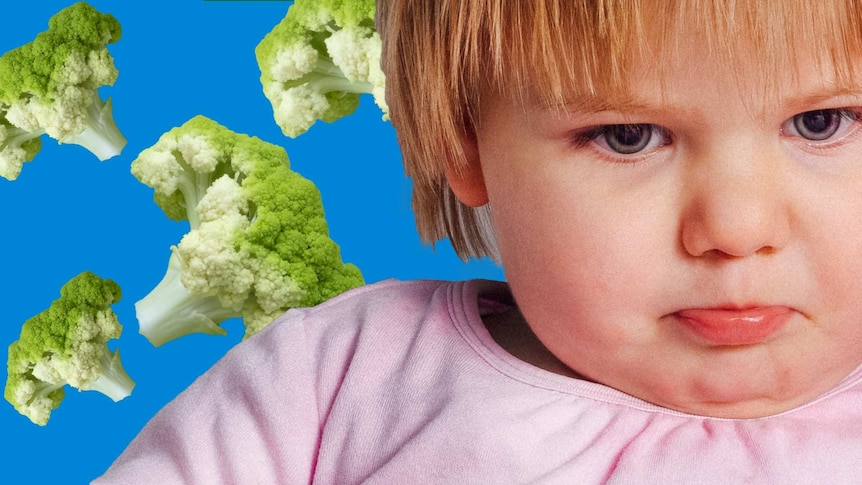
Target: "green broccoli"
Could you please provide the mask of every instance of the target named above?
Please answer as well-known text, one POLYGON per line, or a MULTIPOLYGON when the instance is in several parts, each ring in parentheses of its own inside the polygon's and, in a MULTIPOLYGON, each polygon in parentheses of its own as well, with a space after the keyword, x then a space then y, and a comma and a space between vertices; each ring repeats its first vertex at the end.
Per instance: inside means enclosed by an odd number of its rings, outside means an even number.
POLYGON ((22 327, 19 339, 9 346, 8 373, 4 396, 17 410, 38 425, 46 425, 53 409, 57 408, 65 395, 63 387, 67 385, 78 389, 99 391, 116 402, 128 396, 135 385, 122 366, 118 350, 112 353, 107 346, 107 342, 120 336, 122 328, 110 306, 121 299, 121 289, 114 281, 101 278, 90 272, 83 272, 66 283, 60 290, 60 298, 54 301, 49 308, 27 320, 22 327))
POLYGON ((235 133, 207 117, 198 116, 162 135, 156 144, 142 151, 132 163, 132 172, 142 183, 155 189, 155 201, 170 219, 189 221, 190 230, 173 249, 165 275, 155 288, 135 305, 141 333, 155 346, 191 333, 226 334, 219 324, 229 318, 242 317, 248 338, 289 308, 314 305, 364 282, 358 267, 342 262, 339 247, 329 237, 320 194, 314 184, 290 169, 287 154, 283 148, 246 135, 235 133))
POLYGON ((381 40, 374 27, 375 0, 295 0, 283 20, 271 30, 257 46, 256 53, 264 94, 272 104, 275 120, 286 136, 295 137, 307 131, 318 119, 331 122, 350 114, 358 107, 360 93, 371 93, 387 120, 388 112, 384 97, 385 78, 380 66, 381 40))
POLYGON ((106 46, 118 40, 121 34, 120 24, 113 16, 99 12, 85 2, 79 2, 60 11, 49 20, 47 30, 38 34, 33 41, 0 55, 0 176, 14 181, 20 173, 23 163, 32 160, 41 147, 38 137, 45 134, 61 143, 78 144, 91 152, 100 160, 105 160, 119 154, 127 142, 114 121, 110 99, 103 103, 97 91, 101 86, 113 84, 119 75, 106 46))

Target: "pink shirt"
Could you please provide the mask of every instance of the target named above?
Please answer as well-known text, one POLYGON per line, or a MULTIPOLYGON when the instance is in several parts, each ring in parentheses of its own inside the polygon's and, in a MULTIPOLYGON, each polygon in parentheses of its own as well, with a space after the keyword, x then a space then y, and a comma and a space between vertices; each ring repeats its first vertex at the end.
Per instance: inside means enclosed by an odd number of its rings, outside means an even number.
POLYGON ((97 484, 119 483, 346 484, 682 483, 686 484, 795 483, 862 483, 862 372, 857 370, 832 390, 811 403, 776 416, 747 420, 716 419, 683 414, 658 407, 607 387, 554 374, 515 359, 494 342, 481 322, 479 311, 494 311, 510 300, 505 284, 493 282, 387 281, 355 290, 314 308, 290 311, 261 333, 239 345, 152 419, 97 484))

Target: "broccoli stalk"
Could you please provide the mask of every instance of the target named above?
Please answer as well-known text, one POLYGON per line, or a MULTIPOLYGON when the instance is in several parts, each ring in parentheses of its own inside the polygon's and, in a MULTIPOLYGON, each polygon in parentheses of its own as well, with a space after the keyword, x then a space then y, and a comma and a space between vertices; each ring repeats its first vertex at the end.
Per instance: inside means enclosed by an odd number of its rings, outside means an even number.
POLYGON ((99 355, 99 366, 100 372, 98 378, 93 381, 83 383, 78 389, 82 391, 89 390, 100 392, 115 402, 119 401, 129 396, 135 385, 134 381, 130 378, 121 363, 119 349, 112 353, 105 345, 99 355))
POLYGON ((13 181, 17 178, 24 163, 33 159, 41 146, 31 141, 45 134, 61 143, 77 144, 91 152, 101 161, 119 154, 126 144, 126 140, 114 121, 110 99, 103 103, 97 91, 100 87, 113 84, 119 75, 106 45, 120 39, 121 27, 113 16, 99 12, 85 2, 79 2, 60 11, 49 20, 47 30, 38 34, 33 41, 5 53, 0 58, 0 123, 9 133, 0 133, 0 176, 13 181))
POLYGON ((113 280, 103 279, 90 272, 83 272, 63 285, 60 291, 60 298, 54 301, 49 308, 27 320, 23 325, 19 339, 9 346, 8 373, 4 396, 19 412, 38 425, 46 425, 51 413, 65 397, 64 386, 68 385, 77 389, 97 391, 116 401, 129 396, 135 384, 121 365, 119 351, 111 352, 106 343, 121 336, 122 328, 110 306, 121 298, 121 289, 113 280))
POLYGON ((181 283, 182 265, 175 251, 169 259, 168 268, 163 278, 150 293, 136 304, 137 317, 140 323, 140 333, 144 334, 153 345, 159 346, 167 342, 192 333, 202 333, 212 335, 227 335, 226 330, 219 325, 222 321, 240 315, 236 308, 224 307, 217 296, 206 296, 192 295, 181 283))
POLYGON ((132 163, 132 173, 143 183, 155 189, 155 200, 169 218, 189 221, 189 231, 173 249, 165 275, 155 288, 135 305, 141 333, 156 346, 190 333, 225 334, 219 324, 230 318, 242 318, 248 338, 289 308, 314 305, 364 282, 358 267, 342 262, 339 247, 330 239, 319 192, 313 183, 291 170, 285 149, 256 138, 236 133, 203 116, 198 116, 162 135, 156 144, 142 151, 132 163))
POLYGON ((257 46, 256 53, 264 93, 272 105, 275 120, 286 136, 295 137, 307 131, 318 119, 331 122, 350 114, 357 108, 361 94, 372 94, 376 103, 384 113, 384 120, 389 116, 384 97, 385 78, 380 67, 381 43, 378 33, 374 29, 375 0, 296 0, 282 21, 271 30, 257 46))
POLYGON ((127 141, 119 130, 113 118, 111 98, 109 98, 103 103, 96 91, 93 91, 92 101, 87 109, 86 128, 82 132, 64 137, 60 142, 82 146, 93 154, 100 160, 104 161, 120 153, 127 141))

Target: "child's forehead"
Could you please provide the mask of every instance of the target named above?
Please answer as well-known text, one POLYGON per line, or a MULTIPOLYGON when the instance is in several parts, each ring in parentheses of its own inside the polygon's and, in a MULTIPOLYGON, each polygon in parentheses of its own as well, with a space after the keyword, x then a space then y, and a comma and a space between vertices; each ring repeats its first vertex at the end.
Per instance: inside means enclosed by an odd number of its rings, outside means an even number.
POLYGON ((583 115, 609 113, 662 117, 672 113, 675 119, 695 119, 707 112, 700 93, 713 92, 725 97, 727 103, 741 102, 741 107, 751 116, 758 119, 767 119, 771 116, 810 110, 812 106, 819 106, 838 103, 857 106, 862 102, 862 79, 847 74, 842 67, 814 63, 796 66, 789 64, 776 67, 776 72, 767 75, 761 71, 741 68, 737 71, 722 65, 709 66, 674 62, 664 64, 664 69, 652 72, 652 76, 633 76, 618 85, 604 86, 593 83, 592 87, 576 82, 566 81, 556 89, 543 92, 529 86, 517 93, 503 94, 503 103, 514 103, 520 110, 539 115, 550 112, 565 117, 575 114, 583 115))
POLYGON ((574 2, 546 0, 539 4, 555 4, 555 8, 536 9, 532 13, 538 15, 532 21, 522 16, 507 26, 492 20, 488 45, 492 65, 476 71, 491 74, 482 83, 508 95, 528 96, 546 104, 595 103, 626 104, 633 101, 633 84, 645 77, 662 82, 685 71, 686 65, 705 57, 722 69, 733 71, 741 83, 747 83, 764 94, 774 93, 787 87, 786 80, 807 69, 811 63, 830 75, 833 84, 849 89, 855 88, 862 49, 862 27, 855 2, 788 2, 742 1, 737 2, 604 0, 599 2, 574 2))

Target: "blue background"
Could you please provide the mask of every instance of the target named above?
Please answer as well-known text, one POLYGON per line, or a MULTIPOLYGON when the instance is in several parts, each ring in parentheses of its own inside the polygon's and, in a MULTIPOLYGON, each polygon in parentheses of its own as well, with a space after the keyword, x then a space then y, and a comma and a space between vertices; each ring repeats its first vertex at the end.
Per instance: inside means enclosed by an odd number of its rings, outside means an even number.
MULTIPOLYGON (((116 17, 123 26, 123 38, 109 47, 121 75, 113 87, 101 88, 102 98, 112 97, 115 120, 129 142, 121 155, 102 163, 82 148, 43 137, 43 149, 13 183, 0 178, 0 249, 4 267, 0 290, 3 313, 0 342, 5 362, 7 346, 17 339, 22 322, 49 306, 64 282, 85 269, 119 282, 125 294, 114 308, 126 330, 110 347, 120 347, 124 366, 137 385, 130 397, 117 403, 98 393, 67 390, 67 396, 45 427, 38 427, 0 400, 2 483, 86 483, 103 472, 144 425, 161 408, 242 338, 241 321, 226 321, 227 337, 192 335, 155 349, 138 333, 133 303, 149 292, 165 272, 170 246, 178 242, 189 226, 168 220, 152 201, 152 190, 138 182, 129 172, 129 165, 141 150, 155 143, 162 133, 201 113, 238 132, 250 134, 285 147, 294 169, 316 183, 321 191, 332 237, 341 247, 344 260, 360 266, 368 283, 390 278, 502 278, 502 271, 488 260, 461 262, 444 240, 434 248, 419 243, 410 208, 410 183, 404 173, 393 130, 368 96, 356 114, 332 124, 317 123, 309 132, 295 139, 285 138, 273 120, 270 106, 262 92, 253 48, 286 13, 290 1, 216 1, 192 0, 133 2, 91 0, 93 6, 116 17)), ((0 34, 0 53, 18 47, 46 28, 49 17, 74 1, 41 0, 9 4, 0 34)))

